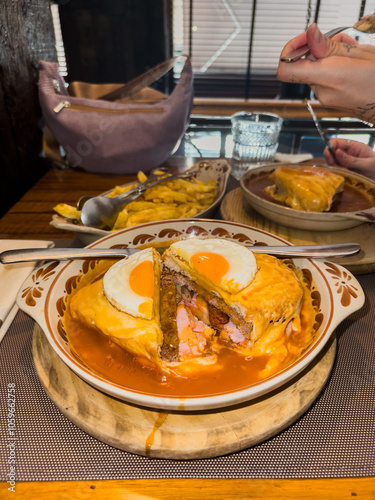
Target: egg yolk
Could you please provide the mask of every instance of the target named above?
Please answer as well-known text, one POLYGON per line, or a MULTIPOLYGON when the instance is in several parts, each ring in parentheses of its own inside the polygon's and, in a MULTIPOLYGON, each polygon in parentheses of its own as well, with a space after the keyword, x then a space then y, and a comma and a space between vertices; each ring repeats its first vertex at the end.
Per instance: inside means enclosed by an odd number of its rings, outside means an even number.
POLYGON ((138 295, 149 298, 153 299, 154 295, 154 273, 153 262, 149 259, 138 264, 131 272, 129 276, 129 285, 132 291, 138 295))
POLYGON ((229 268, 229 263, 226 258, 216 253, 212 252, 200 252, 193 255, 190 260, 191 265, 198 271, 208 279, 215 283, 219 283, 224 275, 228 272, 229 268))

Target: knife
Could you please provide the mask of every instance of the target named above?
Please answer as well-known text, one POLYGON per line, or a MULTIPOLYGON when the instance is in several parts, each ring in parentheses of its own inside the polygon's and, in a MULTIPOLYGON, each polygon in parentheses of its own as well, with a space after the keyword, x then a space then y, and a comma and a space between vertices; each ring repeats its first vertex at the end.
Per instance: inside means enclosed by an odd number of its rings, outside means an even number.
POLYGON ((322 128, 314 111, 309 101, 305 100, 308 109, 313 119, 315 125, 318 131, 328 150, 336 164, 338 163, 336 160, 335 154, 331 143, 327 138, 325 133, 322 128))
MULTIPOLYGON (((34 249, 26 249, 10 250, 0 253, 0 262, 3 264, 12 264, 22 262, 56 260, 66 260, 96 258, 122 258, 127 257, 141 249, 129 248, 121 249, 115 248, 111 249, 93 248, 64 248, 34 249)), ((355 255, 361 250, 360 245, 356 243, 344 243, 342 244, 322 245, 288 246, 247 246, 253 253, 263 253, 271 255, 278 255, 290 257, 296 257, 325 258, 355 255)))

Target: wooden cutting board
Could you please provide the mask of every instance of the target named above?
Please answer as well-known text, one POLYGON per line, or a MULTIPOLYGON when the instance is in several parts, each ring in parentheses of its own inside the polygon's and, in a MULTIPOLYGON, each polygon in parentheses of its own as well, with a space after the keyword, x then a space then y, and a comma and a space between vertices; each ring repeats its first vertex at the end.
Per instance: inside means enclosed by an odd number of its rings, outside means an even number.
POLYGON ((244 224, 258 228, 279 236, 287 240, 296 245, 329 244, 344 243, 352 242, 361 244, 361 252, 354 256, 328 259, 345 267, 354 274, 361 274, 370 273, 375 271, 375 223, 365 223, 353 228, 344 230, 327 232, 312 231, 307 228, 302 230, 284 226, 273 222, 255 211, 248 203, 242 193, 241 188, 237 188, 227 194, 222 201, 220 209, 222 219, 244 224))
POLYGON ((289 383, 267 395, 247 403, 225 409, 194 412, 165 412, 136 406, 119 400, 103 393, 92 387, 72 372, 53 350, 40 327, 36 324, 33 336, 33 356, 37 373, 44 388, 51 399, 65 416, 85 432, 105 443, 128 452, 153 458, 174 459, 195 459, 210 458, 242 450, 260 443, 277 434, 297 420, 314 402, 326 383, 333 365, 336 351, 336 340, 334 334, 325 348, 311 365, 289 383))

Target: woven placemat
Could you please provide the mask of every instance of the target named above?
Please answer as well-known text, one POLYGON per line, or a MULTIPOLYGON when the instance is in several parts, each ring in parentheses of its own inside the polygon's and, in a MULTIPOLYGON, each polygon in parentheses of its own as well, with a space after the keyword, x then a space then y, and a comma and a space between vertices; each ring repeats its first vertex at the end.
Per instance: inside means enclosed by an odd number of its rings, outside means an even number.
POLYGON ((190 461, 152 460, 113 448, 88 435, 73 424, 59 411, 44 392, 34 368, 32 354, 32 334, 35 322, 20 311, 0 345, 0 474, 0 480, 6 481, 11 471, 15 472, 18 481, 83 480, 173 478, 309 478, 375 476, 375 422, 374 413, 375 391, 375 275, 363 275, 358 278, 365 291, 367 300, 364 307, 345 320, 336 330, 338 341, 337 357, 331 377, 324 391, 310 409, 294 424, 277 436, 255 447, 234 454, 212 459, 190 461), (15 425, 13 426, 13 409, 15 414, 15 425))

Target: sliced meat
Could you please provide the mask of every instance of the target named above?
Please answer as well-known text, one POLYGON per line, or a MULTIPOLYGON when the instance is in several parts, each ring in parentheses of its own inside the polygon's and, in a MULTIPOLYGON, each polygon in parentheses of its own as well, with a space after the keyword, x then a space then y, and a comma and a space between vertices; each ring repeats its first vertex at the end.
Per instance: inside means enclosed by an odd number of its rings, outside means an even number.
POLYGON ((160 316, 161 328, 163 332, 163 342, 160 353, 163 360, 168 361, 178 361, 179 343, 176 320, 177 310, 176 289, 175 280, 171 273, 166 268, 162 274, 161 278, 160 303, 160 316))
POLYGON ((227 314, 233 323, 238 329, 246 339, 251 339, 251 335, 253 331, 253 324, 245 322, 236 311, 229 307, 225 303, 221 298, 214 296, 213 295, 209 301, 209 305, 215 307, 224 313, 227 314))
POLYGON ((228 315, 211 304, 208 305, 209 315, 209 320, 212 327, 217 330, 220 331, 222 330, 224 325, 229 322, 229 317, 228 315))
POLYGON ((209 351, 212 336, 214 336, 215 332, 212 328, 208 326, 196 317, 192 311, 182 301, 177 307, 177 325, 179 340, 179 357, 180 361, 198 357, 204 357, 209 351))
POLYGON ((193 300, 194 294, 193 290, 192 290, 185 286, 182 286, 175 282, 176 290, 177 303, 184 301, 189 303, 193 300))
POLYGON ((207 290, 193 282, 188 277, 170 270, 170 275, 173 276, 177 288, 187 289, 201 297, 207 302, 210 316, 210 321, 212 321, 212 327, 216 329, 220 330, 225 317, 231 320, 236 327, 246 339, 250 340, 253 329, 253 324, 245 322, 241 316, 233 309, 225 304, 223 300, 212 292, 207 290), (216 308, 217 311, 213 312, 216 308), (211 310, 212 312, 212 319, 211 316, 211 310))

